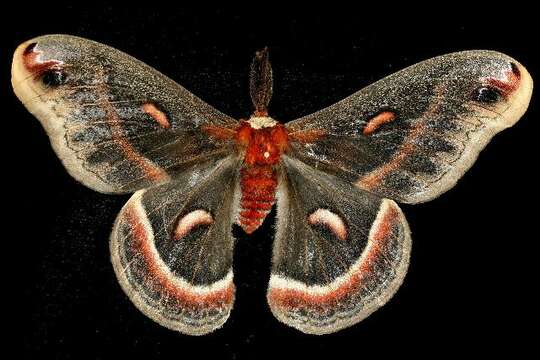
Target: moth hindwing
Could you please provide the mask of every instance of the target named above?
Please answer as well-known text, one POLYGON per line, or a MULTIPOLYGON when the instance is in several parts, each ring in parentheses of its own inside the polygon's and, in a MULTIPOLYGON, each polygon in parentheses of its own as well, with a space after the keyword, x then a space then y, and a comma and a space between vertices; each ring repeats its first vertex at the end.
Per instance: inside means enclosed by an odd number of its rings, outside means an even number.
POLYGON ((272 93, 272 71, 267 48, 257 53, 251 65, 250 93, 254 110, 249 119, 237 121, 218 111, 149 66, 113 48, 89 40, 65 35, 47 35, 24 42, 15 51, 12 67, 12 84, 16 95, 45 128, 53 148, 70 174, 84 185, 104 193, 135 193, 118 214, 110 239, 111 260, 120 285, 134 304, 147 316, 166 327, 190 335, 204 335, 222 326, 229 316, 234 302, 232 225, 236 223, 248 234, 257 230, 276 203, 277 207, 276 231, 267 299, 273 314, 284 323, 309 334, 326 334, 354 325, 390 300, 401 284, 408 268, 411 245, 409 226, 396 202, 415 203, 432 200, 453 186, 496 133, 515 124, 525 112, 532 94, 532 80, 526 69, 514 59, 494 51, 466 51, 436 57, 397 72, 327 108, 284 125, 267 115, 272 93))

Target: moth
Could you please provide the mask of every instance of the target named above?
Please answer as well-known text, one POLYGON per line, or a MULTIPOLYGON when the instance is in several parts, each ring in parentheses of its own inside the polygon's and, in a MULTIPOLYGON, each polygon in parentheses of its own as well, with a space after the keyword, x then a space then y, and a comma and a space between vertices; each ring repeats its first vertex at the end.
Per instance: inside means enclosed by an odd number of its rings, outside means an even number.
POLYGON ((12 84, 16 95, 45 128, 54 150, 70 174, 81 183, 104 194, 134 193, 117 216, 110 238, 111 260, 121 287, 138 309, 161 325, 185 334, 202 335, 220 328, 228 318, 234 303, 232 225, 237 224, 249 235, 261 225, 274 204, 278 207, 267 302, 276 319, 307 334, 328 334, 356 324, 390 300, 403 281, 409 263, 411 239, 408 223, 396 202, 411 204, 432 200, 455 185, 495 134, 515 124, 526 111, 534 85, 528 71, 513 58, 494 51, 464 51, 436 57, 412 66, 387 77, 318 112, 284 124, 270 117, 267 110, 272 94, 272 73, 267 49, 257 53, 252 63, 249 88, 254 110, 248 120, 236 120, 220 112, 151 67, 111 47, 77 37, 62 35, 48 35, 29 40, 15 50, 12 66, 12 84))

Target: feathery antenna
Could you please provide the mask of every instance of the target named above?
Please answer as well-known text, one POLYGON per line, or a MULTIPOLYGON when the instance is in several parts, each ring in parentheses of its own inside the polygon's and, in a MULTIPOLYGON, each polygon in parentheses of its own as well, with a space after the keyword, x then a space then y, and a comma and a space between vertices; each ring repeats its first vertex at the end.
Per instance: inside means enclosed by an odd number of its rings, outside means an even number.
POLYGON ((272 69, 269 60, 269 54, 268 49, 266 46, 263 50, 257 51, 251 65, 250 78, 250 94, 254 108, 254 116, 268 116, 268 107, 272 94, 272 88, 273 84, 272 77, 272 69))

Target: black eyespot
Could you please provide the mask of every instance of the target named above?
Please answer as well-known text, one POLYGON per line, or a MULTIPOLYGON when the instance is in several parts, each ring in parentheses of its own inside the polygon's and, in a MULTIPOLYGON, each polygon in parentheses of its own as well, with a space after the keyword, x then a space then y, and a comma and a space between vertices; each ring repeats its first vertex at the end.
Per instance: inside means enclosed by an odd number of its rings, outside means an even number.
POLYGON ((499 90, 495 88, 487 86, 483 86, 476 89, 473 95, 474 100, 482 103, 491 104, 495 103, 499 101, 501 97, 501 94, 499 90))
POLYGON ((37 45, 37 43, 33 42, 35 43, 30 43, 25 49, 23 53, 25 55, 27 55, 34 51, 34 50, 37 45))
POLYGON ((511 66, 511 70, 513 74, 519 78, 521 74, 520 75, 520 71, 518 67, 515 63, 511 62, 510 64, 511 66))
POLYGON ((49 70, 44 73, 41 79, 44 85, 51 87, 55 87, 64 84, 66 81, 67 76, 66 75, 63 71, 59 70, 55 69, 57 70, 49 70))

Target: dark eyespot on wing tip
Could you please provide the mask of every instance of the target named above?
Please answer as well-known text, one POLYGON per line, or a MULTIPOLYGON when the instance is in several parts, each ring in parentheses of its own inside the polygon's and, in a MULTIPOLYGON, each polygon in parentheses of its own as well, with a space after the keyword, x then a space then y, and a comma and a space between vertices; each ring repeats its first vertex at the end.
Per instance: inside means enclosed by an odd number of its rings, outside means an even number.
POLYGON ((496 103, 500 98, 502 94, 501 93, 497 88, 490 86, 482 86, 478 88, 477 88, 473 94, 474 100, 480 103, 491 104, 496 103))
POLYGON ((515 62, 510 62, 511 69, 513 74, 518 78, 522 77, 521 76, 521 73, 518 66, 515 62))
POLYGON ((49 87, 56 87, 61 85, 65 83, 67 78, 65 72, 58 70, 47 70, 42 76, 41 80, 43 84, 49 87))
POLYGON ((37 46, 37 42, 33 42, 29 44, 24 48, 23 55, 27 55, 33 52, 36 46, 37 46))

